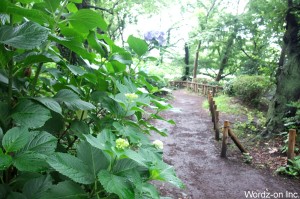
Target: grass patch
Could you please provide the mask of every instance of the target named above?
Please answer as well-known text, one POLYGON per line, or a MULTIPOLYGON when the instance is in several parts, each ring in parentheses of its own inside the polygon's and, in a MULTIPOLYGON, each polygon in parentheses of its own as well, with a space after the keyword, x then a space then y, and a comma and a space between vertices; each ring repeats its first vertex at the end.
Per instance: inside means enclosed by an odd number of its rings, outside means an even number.
MULTIPOLYGON (((243 107, 236 102, 234 102, 234 98, 226 95, 220 95, 216 97, 214 97, 214 99, 215 101, 219 111, 224 113, 237 114, 241 114, 243 109, 243 107)), ((202 103, 203 108, 208 109, 209 109, 208 100, 205 100, 203 104, 202 103)))

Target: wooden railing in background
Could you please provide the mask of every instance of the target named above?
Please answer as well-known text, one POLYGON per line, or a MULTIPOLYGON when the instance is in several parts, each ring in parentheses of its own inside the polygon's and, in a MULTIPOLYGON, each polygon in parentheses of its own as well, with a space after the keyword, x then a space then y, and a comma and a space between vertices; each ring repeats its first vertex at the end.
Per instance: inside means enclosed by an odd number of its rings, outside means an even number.
POLYGON ((206 96, 207 96, 210 91, 211 91, 213 96, 215 96, 218 92, 223 90, 223 87, 219 86, 217 86, 206 84, 197 83, 193 82, 185 81, 171 81, 169 82, 171 86, 182 88, 183 87, 187 88, 193 91, 193 92, 200 93, 206 96))

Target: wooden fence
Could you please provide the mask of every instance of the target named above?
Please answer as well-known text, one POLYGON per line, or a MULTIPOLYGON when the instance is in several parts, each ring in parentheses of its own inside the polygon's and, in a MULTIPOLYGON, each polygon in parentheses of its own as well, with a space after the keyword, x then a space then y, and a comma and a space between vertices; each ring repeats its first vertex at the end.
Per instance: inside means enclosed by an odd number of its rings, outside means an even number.
POLYGON ((218 92, 223 90, 223 87, 219 86, 198 83, 186 81, 171 81, 169 82, 171 86, 182 88, 184 87, 189 89, 196 93, 200 93, 206 96, 207 96, 210 91, 211 91, 213 96, 215 96, 218 92))
MULTIPOLYGON (((209 108, 211 115, 214 128, 215 136, 215 140, 220 140, 219 114, 219 111, 217 110, 217 106, 213 98, 218 92, 223 90, 223 87, 197 83, 193 82, 185 81, 169 81, 170 85, 176 87, 182 88, 184 87, 189 89, 193 91, 194 92, 199 93, 203 95, 208 97, 209 108)), ((226 157, 227 149, 227 140, 229 136, 242 153, 248 153, 230 127, 230 122, 228 121, 224 121, 224 125, 222 131, 222 138, 221 157, 226 157)), ((288 146, 287 155, 288 159, 292 160, 294 158, 295 154, 294 152, 296 140, 296 130, 294 129, 290 129, 289 132, 288 146)))
MULTIPOLYGON (((221 157, 227 157, 226 152, 227 154, 227 141, 229 136, 242 153, 248 153, 236 136, 230 127, 230 122, 226 120, 224 123, 222 134, 222 140, 221 153, 221 157)), ((214 124, 215 138, 216 140, 220 140, 220 136, 219 119, 219 111, 217 110, 217 106, 213 98, 212 92, 211 91, 208 95, 208 98, 209 108, 212 118, 213 126, 214 124)))

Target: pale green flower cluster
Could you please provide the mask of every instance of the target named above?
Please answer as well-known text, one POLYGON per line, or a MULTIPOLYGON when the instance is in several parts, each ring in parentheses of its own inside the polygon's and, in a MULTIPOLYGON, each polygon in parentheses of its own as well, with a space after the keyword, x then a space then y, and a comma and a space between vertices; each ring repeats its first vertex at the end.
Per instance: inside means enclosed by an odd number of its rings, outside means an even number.
POLYGON ((163 142, 159 140, 155 140, 154 142, 153 140, 153 144, 157 149, 161 149, 162 151, 163 147, 163 142))
POLYGON ((121 138, 118 138, 116 141, 116 148, 120 149, 124 149, 128 147, 129 146, 129 142, 125 139, 121 138))
POLYGON ((126 93, 125 96, 129 101, 132 101, 138 98, 138 95, 134 93, 126 93))

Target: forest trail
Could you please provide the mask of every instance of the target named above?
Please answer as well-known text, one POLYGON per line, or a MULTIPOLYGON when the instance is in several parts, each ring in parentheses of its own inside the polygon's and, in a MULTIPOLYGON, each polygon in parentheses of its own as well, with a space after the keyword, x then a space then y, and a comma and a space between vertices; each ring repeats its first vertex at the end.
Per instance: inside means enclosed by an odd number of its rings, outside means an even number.
POLYGON ((173 119, 177 125, 170 125, 160 121, 156 121, 155 125, 160 128, 167 128, 169 133, 169 137, 160 137, 156 134, 153 139, 161 139, 164 143, 164 158, 167 163, 173 165, 179 178, 185 183, 186 189, 183 190, 175 188, 167 183, 155 182, 158 186, 162 195, 176 199, 220 199, 265 198, 294 198, 291 196, 298 196, 295 198, 300 198, 300 188, 299 183, 282 178, 284 177, 273 176, 269 173, 262 170, 256 169, 236 159, 230 157, 230 152, 227 159, 220 158, 220 150, 217 143, 214 139, 211 119, 208 110, 202 109, 202 104, 205 98, 189 92, 185 90, 175 90, 173 93, 174 99, 170 101, 175 110, 181 111, 166 111, 161 115, 167 119, 173 119), (251 197, 250 193, 255 195, 251 197))

